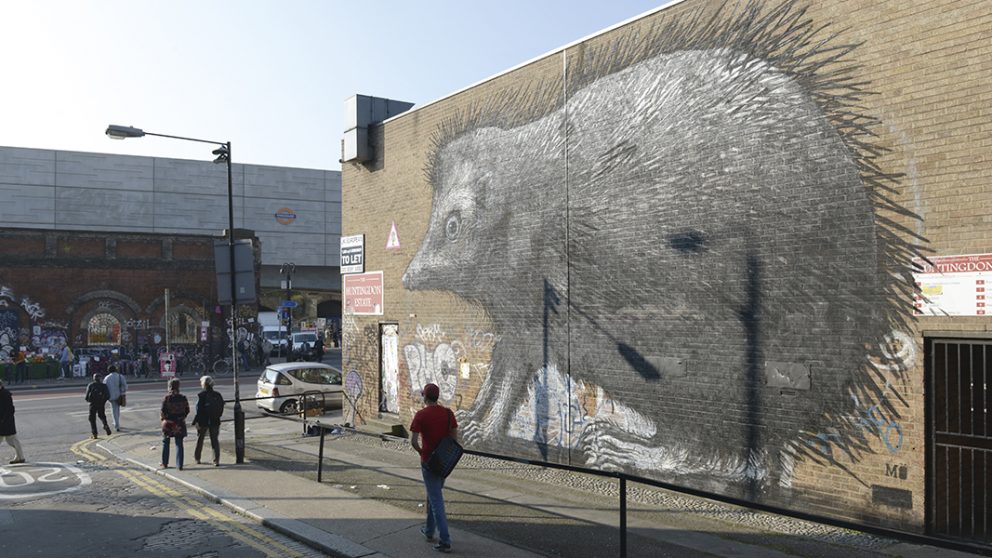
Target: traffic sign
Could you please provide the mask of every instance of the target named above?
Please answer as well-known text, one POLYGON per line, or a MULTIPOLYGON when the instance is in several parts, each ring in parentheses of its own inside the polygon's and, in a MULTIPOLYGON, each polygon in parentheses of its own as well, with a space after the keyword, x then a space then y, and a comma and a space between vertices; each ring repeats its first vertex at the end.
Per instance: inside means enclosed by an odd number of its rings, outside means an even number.
POLYGON ((281 301, 280 307, 289 308, 296 308, 298 305, 298 303, 294 301, 291 300, 281 301))

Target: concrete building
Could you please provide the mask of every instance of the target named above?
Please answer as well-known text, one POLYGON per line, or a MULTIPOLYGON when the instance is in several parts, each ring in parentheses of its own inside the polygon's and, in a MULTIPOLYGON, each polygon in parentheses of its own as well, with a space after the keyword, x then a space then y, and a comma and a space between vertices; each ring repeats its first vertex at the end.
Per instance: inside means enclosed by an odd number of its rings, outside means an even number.
POLYGON ((928 2, 822 0, 742 3, 684 0, 576 42, 434 102, 367 126, 368 149, 343 165, 343 236, 364 235, 364 273, 344 275, 344 365, 353 421, 376 417, 408 425, 427 381, 441 386, 442 403, 456 409, 463 440, 470 448, 614 471, 801 513, 963 541, 988 549, 992 539, 992 313, 987 311, 986 284, 992 284, 992 169, 990 165, 992 8, 988 0, 928 2))
MULTIPOLYGON (((225 166, 202 161, 9 147, 0 147, 0 221, 6 227, 68 231, 96 231, 216 236, 228 227, 227 176, 225 166)), ((233 169, 234 227, 253 230, 261 243, 261 308, 273 308, 286 297, 281 287, 280 267, 289 261, 296 265, 292 280, 295 299, 301 306, 294 312, 295 319, 321 317, 335 319, 340 317, 339 241, 341 216, 340 171, 276 167, 235 163, 233 169)))

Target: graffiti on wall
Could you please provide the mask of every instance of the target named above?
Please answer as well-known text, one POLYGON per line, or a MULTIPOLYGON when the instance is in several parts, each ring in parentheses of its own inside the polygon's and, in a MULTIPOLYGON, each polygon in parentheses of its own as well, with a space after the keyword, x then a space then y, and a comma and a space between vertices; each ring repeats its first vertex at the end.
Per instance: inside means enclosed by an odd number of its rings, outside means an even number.
POLYGON ((44 348, 53 349, 61 345, 64 341, 66 334, 65 324, 49 321, 42 322, 46 315, 45 310, 39 302, 34 301, 26 296, 19 297, 12 288, 0 285, 0 360, 8 359, 17 348, 23 345, 29 345, 40 349, 44 348), (19 316, 18 307, 26 314, 27 320, 23 323, 19 316))
POLYGON ((419 402, 420 390, 429 382, 439 386, 441 403, 459 408, 467 384, 473 376, 488 377, 490 365, 489 358, 498 338, 494 332, 472 328, 454 329, 450 332, 440 323, 426 325, 417 323, 413 342, 403 346, 403 355, 409 374, 409 392, 411 402, 419 402))
POLYGON ((13 352, 17 350, 19 326, 18 311, 7 309, 0 309, 0 361, 4 361, 9 360, 13 352))
MULTIPOLYGON (((891 217, 916 218, 886 196, 899 179, 880 170, 871 131, 879 122, 861 112, 864 85, 854 86, 853 45, 840 44, 795 1, 773 6, 757 2, 663 21, 645 33, 631 33, 605 45, 584 47, 568 54, 567 76, 499 94, 452 117, 438 128, 426 172, 434 193, 426 235, 402 279, 406 289, 450 292, 484 308, 493 326, 494 343, 487 377, 470 408, 460 411, 465 441, 485 448, 512 439, 530 440, 538 451, 553 445, 573 450, 575 461, 708 487, 753 498, 776 488, 789 488, 796 459, 826 455, 837 445, 853 460, 870 450, 869 436, 897 452, 903 443, 896 386, 904 380, 906 352, 916 350, 889 333, 910 330, 900 301, 912 290, 911 261, 926 239, 908 238, 891 217)), ((459 391, 453 344, 429 326, 404 351, 413 387, 430 378, 449 400, 459 391)))
POLYGON ((345 342, 342 357, 342 368, 347 371, 344 380, 345 384, 344 395, 346 402, 343 406, 343 413, 346 422, 353 425, 365 423, 367 419, 362 414, 362 409, 377 409, 379 402, 377 390, 369 388, 362 379, 359 371, 368 370, 378 370, 379 362, 378 340, 376 326, 369 324, 361 328, 354 315, 347 314, 342 317, 342 336, 351 342, 345 342))

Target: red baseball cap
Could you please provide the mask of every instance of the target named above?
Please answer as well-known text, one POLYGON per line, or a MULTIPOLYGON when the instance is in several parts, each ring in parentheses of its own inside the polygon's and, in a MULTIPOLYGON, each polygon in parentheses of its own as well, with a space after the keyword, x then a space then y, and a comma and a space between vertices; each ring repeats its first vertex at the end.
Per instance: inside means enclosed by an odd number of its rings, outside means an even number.
POLYGON ((423 388, 421 392, 424 397, 430 400, 435 400, 439 399, 440 391, 439 386, 433 383, 428 383, 423 388))

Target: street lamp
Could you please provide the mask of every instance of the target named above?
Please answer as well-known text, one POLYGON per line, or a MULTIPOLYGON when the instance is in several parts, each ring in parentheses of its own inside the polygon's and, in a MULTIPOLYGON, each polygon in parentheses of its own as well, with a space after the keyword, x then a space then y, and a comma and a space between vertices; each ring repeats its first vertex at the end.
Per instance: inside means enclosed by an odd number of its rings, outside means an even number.
MULTIPOLYGON (((292 273, 295 271, 296 263, 289 262, 282 265, 280 269, 280 274, 286 275, 286 299, 287 303, 292 303, 292 273)), ((292 337, 292 307, 287 306, 285 310, 288 319, 287 328, 287 360, 290 359, 293 346, 292 337)))
POLYGON ((220 146, 212 152, 216 157, 214 163, 227 163, 227 193, 229 225, 227 233, 229 249, 230 283, 231 303, 230 307, 232 358, 232 367, 234 374, 235 403, 234 408, 236 463, 240 464, 244 462, 245 441, 244 436, 244 414, 240 400, 236 331, 236 311, 237 299, 236 295, 234 223, 232 166, 231 157, 231 143, 147 132, 139 128, 129 126, 109 125, 105 132, 108 137, 121 140, 146 136, 153 136, 211 144, 220 146))

